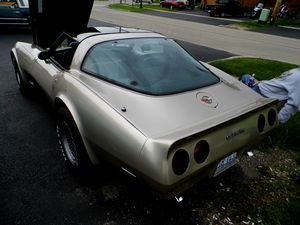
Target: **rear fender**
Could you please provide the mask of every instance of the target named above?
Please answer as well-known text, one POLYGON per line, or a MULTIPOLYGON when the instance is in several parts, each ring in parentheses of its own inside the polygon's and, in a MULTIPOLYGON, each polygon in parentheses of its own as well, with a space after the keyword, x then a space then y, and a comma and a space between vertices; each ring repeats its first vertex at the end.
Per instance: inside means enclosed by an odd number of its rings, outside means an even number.
POLYGON ((62 107, 66 108, 70 113, 72 117, 75 122, 80 134, 81 138, 83 142, 88 155, 90 160, 91 160, 92 164, 96 165, 100 163, 100 161, 98 157, 94 153, 91 149, 92 149, 87 142, 83 136, 83 126, 81 121, 79 118, 78 113, 76 109, 72 103, 68 98, 68 97, 64 95, 60 95, 56 97, 54 101, 54 106, 56 110, 57 110, 62 107))

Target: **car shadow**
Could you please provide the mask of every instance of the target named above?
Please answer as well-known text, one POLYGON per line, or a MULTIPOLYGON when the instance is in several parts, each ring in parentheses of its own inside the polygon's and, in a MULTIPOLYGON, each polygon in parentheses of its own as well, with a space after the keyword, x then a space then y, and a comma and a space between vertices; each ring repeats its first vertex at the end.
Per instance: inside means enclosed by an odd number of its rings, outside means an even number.
POLYGON ((183 201, 178 201, 174 198, 170 199, 162 199, 157 196, 146 186, 137 180, 125 175, 119 171, 110 167, 105 167, 105 170, 98 168, 93 176, 88 179, 85 178, 85 182, 81 183, 87 185, 97 193, 97 203, 103 206, 108 213, 116 211, 120 217, 117 221, 126 224, 126 220, 138 221, 142 224, 148 224, 150 220, 152 224, 196 224, 206 224, 207 220, 206 216, 207 210, 215 206, 213 203, 219 200, 225 194, 231 191, 231 185, 244 181, 246 177, 242 169, 238 165, 234 167, 213 179, 205 178, 188 190, 176 197, 182 197, 183 201), (121 220, 124 215, 124 221, 121 220))

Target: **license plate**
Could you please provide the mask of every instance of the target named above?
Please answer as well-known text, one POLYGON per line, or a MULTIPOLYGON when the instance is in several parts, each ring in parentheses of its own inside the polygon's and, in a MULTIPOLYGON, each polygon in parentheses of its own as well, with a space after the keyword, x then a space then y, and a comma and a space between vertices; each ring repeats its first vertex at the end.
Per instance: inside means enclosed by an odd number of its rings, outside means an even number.
POLYGON ((237 163, 237 154, 236 152, 232 154, 221 160, 218 164, 215 171, 214 176, 216 176, 223 172, 237 163))

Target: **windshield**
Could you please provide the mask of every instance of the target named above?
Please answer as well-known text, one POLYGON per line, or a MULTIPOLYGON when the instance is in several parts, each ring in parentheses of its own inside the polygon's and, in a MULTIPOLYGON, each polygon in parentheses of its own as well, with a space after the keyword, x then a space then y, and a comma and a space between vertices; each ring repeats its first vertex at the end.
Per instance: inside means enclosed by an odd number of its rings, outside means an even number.
POLYGON ((21 7, 29 7, 29 5, 28 0, 18 0, 20 8, 21 7))
POLYGON ((217 83, 219 78, 206 69, 203 65, 196 60, 174 41, 169 39, 161 38, 144 38, 140 39, 129 39, 107 42, 98 44, 90 50, 85 59, 82 66, 82 70, 106 80, 133 90, 153 95, 164 95, 177 93, 196 89, 217 83))

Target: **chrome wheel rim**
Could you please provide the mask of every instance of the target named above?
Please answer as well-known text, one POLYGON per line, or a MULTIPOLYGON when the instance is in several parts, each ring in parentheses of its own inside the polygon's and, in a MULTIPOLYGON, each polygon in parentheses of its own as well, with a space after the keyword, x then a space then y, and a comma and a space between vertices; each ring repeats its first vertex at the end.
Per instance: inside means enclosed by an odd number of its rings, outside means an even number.
POLYGON ((67 158, 70 163, 75 166, 78 166, 78 156, 77 154, 75 141, 70 127, 65 121, 62 121, 61 126, 60 132, 61 140, 62 143, 61 143, 64 150, 67 158))

